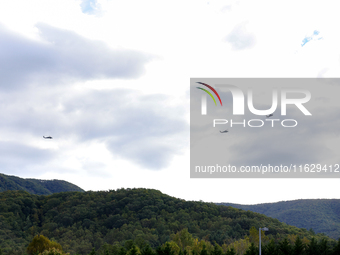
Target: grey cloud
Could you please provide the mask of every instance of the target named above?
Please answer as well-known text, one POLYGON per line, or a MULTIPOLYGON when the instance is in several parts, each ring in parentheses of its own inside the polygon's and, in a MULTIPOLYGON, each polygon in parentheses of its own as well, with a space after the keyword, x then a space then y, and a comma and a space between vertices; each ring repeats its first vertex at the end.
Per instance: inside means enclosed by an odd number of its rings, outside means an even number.
POLYGON ((112 154, 120 156, 124 158, 132 159, 131 161, 145 168, 152 170, 160 170, 166 167, 170 162, 174 155, 179 154, 179 149, 181 149, 181 145, 182 141, 179 139, 167 139, 163 137, 159 136, 154 137, 150 134, 146 137, 138 137, 138 131, 137 134, 131 137, 125 136, 117 141, 108 141, 108 147, 112 154))
POLYGON ((246 22, 243 22, 243 23, 236 25, 232 31, 231 30, 230 34, 224 39, 231 44, 233 50, 242 50, 253 47, 255 45, 256 41, 255 35, 247 31, 246 26, 246 22))
POLYGON ((43 86, 64 82, 109 78, 124 78, 128 79, 140 77, 144 72, 144 64, 151 60, 153 56, 135 51, 123 49, 115 50, 110 48, 102 42, 87 39, 73 32, 53 27, 41 23, 36 26, 40 32, 41 38, 45 40, 45 43, 31 40, 15 34, 0 27, 0 35, 2 39, 0 42, 0 87, 3 89, 11 89, 21 87, 31 83, 39 84, 43 86))
POLYGON ((317 161, 325 157, 327 152, 322 148, 318 147, 318 143, 313 139, 309 139, 301 140, 300 134, 294 134, 291 130, 288 132, 269 132, 266 134, 259 135, 258 132, 252 134, 247 141, 244 141, 232 147, 232 149, 237 157, 233 158, 232 163, 236 165, 242 165, 255 166, 271 164, 272 166, 279 165, 289 166, 291 164, 296 165, 314 162, 321 162, 317 161))
MULTIPOLYGON (((232 158, 233 164, 240 165, 259 165, 263 164, 280 165, 321 163, 326 159, 330 160, 333 157, 337 157, 334 152, 331 146, 338 142, 338 138, 340 134, 338 127, 340 122, 340 114, 337 110, 329 107, 329 111, 325 111, 325 108, 312 110, 313 115, 309 117, 302 116, 298 109, 290 109, 289 115, 285 117, 281 116, 274 116, 274 118, 282 119, 295 119, 299 124, 293 128, 282 128, 280 123, 276 121, 276 129, 267 124, 262 128, 248 130, 244 140, 240 140, 238 144, 233 146, 232 150, 235 156, 232 158)), ((330 98, 320 98, 320 99, 326 107, 330 98)))
MULTIPOLYGON (((185 111, 185 106, 167 106, 171 98, 164 95, 144 95, 133 90, 121 89, 99 91, 93 90, 78 92, 75 96, 68 90, 59 94, 57 92, 46 95, 42 98, 35 97, 37 101, 23 101, 20 107, 15 104, 7 106, 7 110, 0 108, 0 113, 5 117, 0 120, 0 130, 22 133, 39 137, 43 135, 52 135, 55 140, 76 140, 77 145, 91 141, 103 142, 113 155, 126 159, 148 169, 159 170, 167 166, 173 157, 187 147, 188 125, 184 119, 180 117, 185 111)), ((19 100, 33 95, 34 91, 12 95, 6 94, 5 104, 13 100, 19 100)))
MULTIPOLYGON (((81 108, 84 114, 76 125, 82 139, 101 139, 105 141, 109 150, 115 155, 128 159, 146 168, 155 170, 159 170, 167 166, 173 156, 180 152, 185 145, 186 130, 188 129, 186 122, 178 117, 184 109, 180 106, 167 108, 164 102, 170 99, 163 95, 145 96, 129 90, 115 90, 111 91, 95 92, 82 97, 83 102, 79 109, 76 104, 66 105, 68 111, 74 112, 81 108)), ((72 102, 80 102, 80 100, 75 100, 72 102)))
POLYGON ((37 166, 45 163, 53 159, 55 155, 52 150, 48 149, 43 149, 37 148, 33 146, 17 142, 5 141, 0 141, 0 164, 2 168, 2 172, 5 172, 13 174, 19 173, 23 171, 24 168, 27 171, 32 170, 32 166, 37 166))

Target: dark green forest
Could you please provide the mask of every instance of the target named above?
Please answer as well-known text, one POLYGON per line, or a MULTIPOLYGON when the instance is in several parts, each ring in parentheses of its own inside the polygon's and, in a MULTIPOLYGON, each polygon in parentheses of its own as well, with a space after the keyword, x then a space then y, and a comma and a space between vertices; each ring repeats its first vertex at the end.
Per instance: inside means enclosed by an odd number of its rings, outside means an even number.
POLYGON ((25 179, 14 176, 4 175, 6 174, 0 174, 0 192, 8 190, 23 190, 28 192, 32 194, 43 195, 49 195, 54 193, 70 191, 75 191, 84 192, 84 190, 73 184, 62 180, 49 180, 29 179, 25 179))
MULTIPOLYGON (((160 191, 148 189, 121 189, 116 190, 93 192, 63 192, 45 196, 30 194, 24 191, 6 191, 0 193, 0 246, 3 254, 26 254, 26 248, 35 235, 42 235, 60 244, 66 253, 86 255, 91 252, 104 253, 108 250, 108 254, 125 255, 116 253, 120 250, 128 252, 133 246, 140 251, 147 246, 154 251, 167 244, 175 246, 172 242, 177 234, 187 231, 187 235, 192 236, 193 243, 189 247, 198 247, 195 252, 201 252, 205 244, 210 253, 215 244, 222 247, 226 253, 230 247, 234 247, 243 252, 250 247, 253 241, 257 246, 256 237, 259 227, 266 227, 270 229, 263 238, 264 245, 273 239, 275 244, 279 244, 286 239, 292 246, 298 237, 306 245, 314 237, 317 242, 326 241, 330 248, 335 247, 336 241, 322 234, 315 235, 312 231, 291 226, 259 213, 238 209, 228 206, 220 206, 215 204, 178 199, 161 193, 160 191)), ((187 251, 193 255, 195 249, 191 248, 187 251)), ((177 250, 172 246, 173 252, 177 250)))
POLYGON ((323 233, 337 240, 340 236, 340 199, 299 199, 301 200, 285 201, 274 203, 268 203, 252 205, 246 205, 226 203, 220 203, 228 206, 260 213, 270 217, 275 218, 290 225, 296 226, 302 228, 311 229, 317 233, 323 233))

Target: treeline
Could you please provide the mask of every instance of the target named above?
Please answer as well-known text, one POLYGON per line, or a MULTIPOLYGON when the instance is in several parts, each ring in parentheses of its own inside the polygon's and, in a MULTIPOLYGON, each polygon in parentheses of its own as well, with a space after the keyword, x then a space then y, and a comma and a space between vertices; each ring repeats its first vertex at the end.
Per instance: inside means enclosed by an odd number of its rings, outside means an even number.
MULTIPOLYGON (((152 249, 149 244, 144 243, 140 246, 137 245, 131 240, 125 242, 124 247, 119 244, 102 246, 98 251, 92 250, 90 255, 98 254, 99 255, 259 255, 259 239, 258 235, 250 235, 229 244, 218 245, 217 243, 213 244, 206 240, 200 240, 193 238, 191 234, 186 231, 188 230, 183 230, 172 236, 171 240, 160 246, 155 249, 152 249)), ((289 235, 282 240, 281 241, 272 239, 270 240, 262 233, 263 237, 261 248, 261 255, 340 255, 340 240, 335 244, 330 244, 328 240, 324 238, 318 240, 314 237, 310 240, 294 235, 289 235)))
POLYGON ((144 244, 148 244, 153 250, 171 241, 171 237, 183 229, 187 229, 194 239, 201 240, 222 246, 242 241, 244 246, 244 239, 252 228, 268 227, 267 238, 280 241, 289 236, 298 236, 310 241, 312 237, 319 239, 325 238, 333 246, 335 241, 321 234, 316 235, 311 231, 290 226, 260 214, 224 206, 218 206, 212 203, 188 201, 171 197, 156 190, 144 189, 121 189, 112 191, 90 192, 66 192, 45 196, 32 195, 22 191, 8 191, 0 193, 0 246, 5 254, 25 254, 25 249, 34 237, 39 234, 61 244, 64 250, 73 254, 88 255, 93 249, 97 251, 106 245, 112 245, 125 246, 127 240, 132 240, 136 246, 142 248, 144 244))
MULTIPOLYGON (((206 240, 200 240, 196 239, 185 229, 171 236, 171 240, 160 246, 153 249, 148 243, 144 242, 138 245, 132 240, 125 241, 123 245, 116 243, 112 245, 108 244, 104 244, 97 251, 93 248, 87 255, 255 255, 259 254, 259 249, 258 245, 259 237, 255 228, 253 227, 249 230, 249 235, 244 238, 227 245, 227 244, 220 245, 216 243, 214 245, 210 242, 206 240)), ((301 239, 298 235, 289 235, 281 241, 271 239, 270 241, 262 232, 262 243, 261 250, 263 255, 340 255, 340 239, 335 245, 331 246, 326 238, 318 240, 313 237, 311 240, 305 238, 301 239)), ((67 255, 63 251, 61 245, 41 235, 34 237, 33 241, 29 244, 26 250, 28 255, 67 255)))

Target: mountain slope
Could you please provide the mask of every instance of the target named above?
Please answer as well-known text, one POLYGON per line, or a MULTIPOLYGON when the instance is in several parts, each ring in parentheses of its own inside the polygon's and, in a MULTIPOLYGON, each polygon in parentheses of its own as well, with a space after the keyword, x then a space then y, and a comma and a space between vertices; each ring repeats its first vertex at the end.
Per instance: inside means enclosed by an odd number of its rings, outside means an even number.
POLYGON ((4 175, 6 174, 0 174, 0 192, 8 190, 21 190, 26 191, 32 194, 43 195, 48 195, 59 192, 74 191, 84 192, 84 190, 73 184, 65 181, 59 180, 49 180, 29 179, 25 179, 14 176, 4 175))
MULTIPOLYGON (((166 195, 157 190, 143 189, 120 189, 115 191, 83 192, 67 192, 57 193, 47 196, 39 196, 20 191, 12 191, 0 192, 0 243, 7 254, 20 254, 36 234, 41 234, 60 243, 67 252, 82 254, 88 254, 93 248, 97 250, 105 244, 113 245, 117 243, 123 245, 129 240, 133 240, 140 248, 143 243, 148 243, 154 248, 170 240, 171 236, 181 230, 186 229, 196 238, 208 240, 212 243, 227 244, 245 237, 251 228, 268 227, 269 231, 265 235, 278 241, 288 236, 298 236, 309 239, 313 236, 309 231, 288 225, 277 220, 264 215, 227 206, 219 206, 213 203, 187 201, 166 195)), ((315 237, 320 239, 322 234, 315 237)))
POLYGON ((285 201, 274 203, 268 203, 253 205, 246 205, 227 203, 220 203, 220 204, 263 214, 270 217, 275 218, 290 225, 296 226, 302 228, 311 229, 317 233, 323 233, 337 240, 340 236, 340 199, 300 199, 302 200, 285 201))

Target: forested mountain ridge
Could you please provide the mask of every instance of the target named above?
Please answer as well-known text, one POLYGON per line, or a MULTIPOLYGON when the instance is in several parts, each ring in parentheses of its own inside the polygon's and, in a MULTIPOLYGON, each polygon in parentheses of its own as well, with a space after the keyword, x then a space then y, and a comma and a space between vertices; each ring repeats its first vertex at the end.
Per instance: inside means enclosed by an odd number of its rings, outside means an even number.
POLYGON ((298 237, 310 239, 314 236, 319 239, 322 235, 314 235, 309 231, 288 225, 277 220, 258 213, 238 209, 227 206, 219 206, 213 203, 196 202, 179 199, 163 194, 159 191, 147 189, 121 189, 117 190, 94 192, 65 192, 44 196, 33 195, 23 191, 6 191, 0 193, 0 244, 5 254, 25 254, 24 250, 35 235, 41 234, 61 244, 64 250, 73 254, 88 254, 93 248, 97 250, 106 245, 123 244, 130 239, 141 248, 145 242, 154 248, 170 240, 171 236, 184 229, 188 230, 195 238, 202 239, 219 244, 229 244, 248 235, 251 228, 268 227, 270 231, 265 235, 280 242, 286 237, 298 237))
POLYGON ((224 205, 260 213, 270 217, 275 218, 282 222, 301 228, 311 229, 317 233, 323 233, 337 240, 340 236, 340 199, 299 199, 301 200, 285 201, 273 203, 267 203, 251 205, 246 205, 227 203, 218 203, 218 205, 224 205))
POLYGON ((84 190, 73 184, 62 180, 51 180, 29 179, 24 179, 19 177, 6 175, 0 173, 0 192, 8 190, 21 190, 26 191, 32 194, 43 195, 48 195, 59 192, 74 191, 84 192, 84 190))

